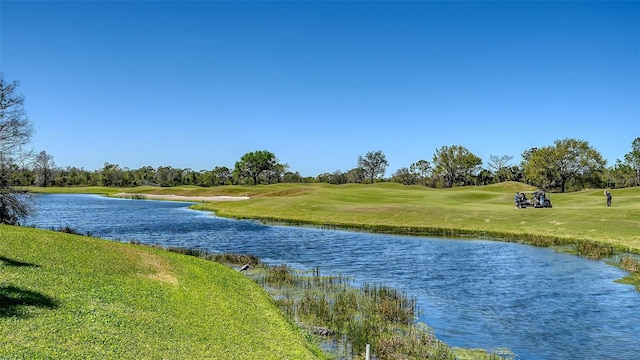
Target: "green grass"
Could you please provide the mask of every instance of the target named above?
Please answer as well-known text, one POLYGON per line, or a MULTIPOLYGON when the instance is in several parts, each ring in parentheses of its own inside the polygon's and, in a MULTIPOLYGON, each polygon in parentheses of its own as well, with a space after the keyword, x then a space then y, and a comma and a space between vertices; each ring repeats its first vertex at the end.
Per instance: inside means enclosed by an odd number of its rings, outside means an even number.
POLYGON ((437 189, 388 183, 369 185, 354 184, 337 186, 324 184, 286 185, 257 187, 249 201, 196 204, 197 209, 213 211, 220 216, 295 222, 368 230, 404 233, 479 236, 529 242, 538 239, 554 239, 561 243, 567 241, 590 241, 640 253, 640 188, 613 189, 613 207, 606 207, 606 200, 601 189, 562 194, 549 194, 554 208, 548 209, 515 209, 513 198, 516 191, 527 191, 535 189, 525 184, 508 182, 499 184, 479 187, 463 187, 448 189, 437 189))
POLYGON ((282 313, 259 285, 232 269, 200 259, 150 248, 37 229, 4 226, 0 227, 0 340, 0 358, 49 359, 281 359, 315 359, 325 357, 282 313))

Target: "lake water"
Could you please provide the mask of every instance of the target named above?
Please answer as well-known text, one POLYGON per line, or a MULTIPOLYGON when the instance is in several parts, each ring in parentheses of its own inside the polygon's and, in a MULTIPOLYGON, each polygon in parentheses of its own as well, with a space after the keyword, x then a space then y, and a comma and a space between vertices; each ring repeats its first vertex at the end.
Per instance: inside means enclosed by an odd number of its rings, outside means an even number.
POLYGON ((297 269, 313 269, 320 266, 321 272, 348 275, 358 284, 365 282, 389 285, 416 297, 422 313, 419 320, 434 328, 437 337, 453 346, 493 349, 509 348, 521 359, 638 359, 640 355, 640 294, 631 286, 613 283, 627 273, 603 263, 526 245, 480 240, 460 240, 386 235, 282 226, 274 226, 215 217, 211 214, 187 209, 188 203, 118 199, 89 195, 39 195, 35 197, 37 213, 26 224, 46 229, 67 227, 99 237, 121 241, 137 240, 143 243, 204 249, 213 252, 251 253, 270 264, 288 264, 297 269))

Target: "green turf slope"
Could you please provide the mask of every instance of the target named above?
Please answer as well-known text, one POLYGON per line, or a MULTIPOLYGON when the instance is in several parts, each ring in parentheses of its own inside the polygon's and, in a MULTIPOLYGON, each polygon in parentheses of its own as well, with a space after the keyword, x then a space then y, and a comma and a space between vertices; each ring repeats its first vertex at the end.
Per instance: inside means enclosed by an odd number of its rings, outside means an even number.
POLYGON ((287 321, 266 293, 256 284, 238 272, 218 264, 191 257, 150 248, 42 230, 0 225, 0 359, 309 359, 324 357, 294 325, 287 321))

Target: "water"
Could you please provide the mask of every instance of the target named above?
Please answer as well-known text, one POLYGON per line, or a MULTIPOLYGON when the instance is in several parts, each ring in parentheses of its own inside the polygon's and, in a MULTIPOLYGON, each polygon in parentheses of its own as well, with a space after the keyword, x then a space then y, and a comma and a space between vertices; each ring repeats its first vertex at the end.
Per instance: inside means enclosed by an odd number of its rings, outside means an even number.
POLYGON ((59 228, 67 226, 81 232, 104 238, 122 241, 138 240, 144 243, 195 248, 216 252, 252 253, 271 265, 286 263, 298 269, 321 267, 321 272, 346 275, 354 278, 356 284, 365 282, 384 284, 403 290, 417 299, 419 308, 424 311, 419 320, 434 328, 437 336, 453 346, 493 349, 509 348, 521 359, 637 359, 640 353, 640 295, 633 287, 612 282, 626 275, 623 271, 600 262, 587 260, 543 248, 482 240, 455 240, 386 235, 280 226, 268 226, 249 221, 241 221, 218 218, 207 213, 187 209, 188 203, 116 199, 89 195, 40 195, 35 198, 38 212, 27 223, 42 228, 59 228))

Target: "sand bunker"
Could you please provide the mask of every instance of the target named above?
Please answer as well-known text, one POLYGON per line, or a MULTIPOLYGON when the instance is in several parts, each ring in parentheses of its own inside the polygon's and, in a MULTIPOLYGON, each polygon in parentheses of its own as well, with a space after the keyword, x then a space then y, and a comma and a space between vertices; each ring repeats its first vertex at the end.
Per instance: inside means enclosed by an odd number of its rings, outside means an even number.
POLYGON ((116 197, 131 198, 142 198, 152 200, 182 201, 197 202, 211 202, 234 201, 247 200, 251 198, 247 196, 193 196, 171 195, 143 194, 138 194, 120 193, 115 195, 116 197))

